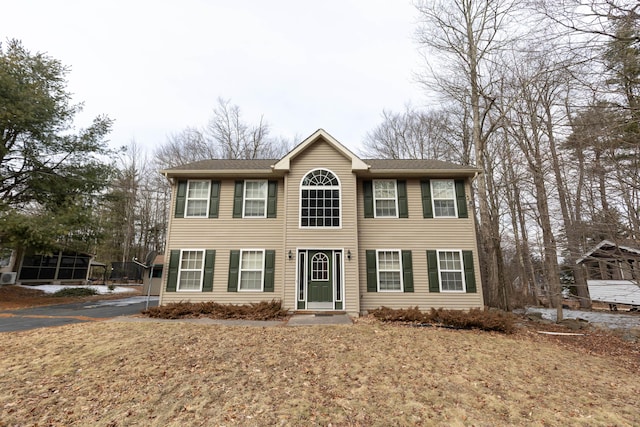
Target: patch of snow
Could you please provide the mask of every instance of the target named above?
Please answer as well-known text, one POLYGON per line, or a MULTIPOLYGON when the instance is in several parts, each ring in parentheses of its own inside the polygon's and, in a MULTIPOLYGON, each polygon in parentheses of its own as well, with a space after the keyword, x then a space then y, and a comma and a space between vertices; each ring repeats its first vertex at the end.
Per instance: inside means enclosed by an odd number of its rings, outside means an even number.
POLYGON ((136 290, 129 288, 115 285, 112 291, 108 286, 104 285, 88 285, 84 286, 78 285, 57 285, 47 284, 45 285, 19 285, 25 288, 41 290, 48 294, 54 293, 62 289, 69 288, 76 288, 80 287, 93 289, 99 294, 105 294, 124 293, 133 292, 136 290))

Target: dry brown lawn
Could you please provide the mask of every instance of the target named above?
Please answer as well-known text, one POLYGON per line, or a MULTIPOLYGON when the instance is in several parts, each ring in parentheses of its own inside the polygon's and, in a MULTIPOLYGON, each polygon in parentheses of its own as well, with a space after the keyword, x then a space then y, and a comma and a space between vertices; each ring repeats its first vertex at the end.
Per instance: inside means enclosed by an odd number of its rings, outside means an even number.
POLYGON ((640 381, 637 344, 630 344, 623 353, 605 355, 607 348, 591 349, 574 342, 581 337, 546 337, 529 330, 507 336, 493 333, 388 325, 364 319, 353 326, 267 327, 200 325, 178 321, 129 323, 111 322, 86 323, 31 331, 0 334, 0 426, 254 426, 276 425, 389 426, 400 425, 489 426, 640 426, 640 381))

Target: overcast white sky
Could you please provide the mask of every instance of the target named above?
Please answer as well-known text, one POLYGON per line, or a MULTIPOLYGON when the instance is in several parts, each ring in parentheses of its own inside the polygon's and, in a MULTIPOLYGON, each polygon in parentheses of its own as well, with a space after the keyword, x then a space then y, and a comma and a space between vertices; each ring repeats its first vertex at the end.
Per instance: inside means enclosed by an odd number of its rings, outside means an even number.
POLYGON ((399 112, 407 102, 418 106, 425 96, 411 75, 423 66, 413 41, 416 13, 410 0, 173 0, 100 0, 20 0, 3 3, 0 39, 17 38, 32 52, 45 52, 71 68, 68 88, 86 107, 78 122, 83 126, 100 113, 116 120, 110 138, 113 147, 126 145, 133 140, 150 150, 166 141, 167 136, 190 126, 205 126, 220 96, 239 106, 247 123, 256 123, 262 114, 272 126, 272 134, 291 139, 295 136, 306 137, 319 128, 323 128, 348 147, 357 152, 367 132, 380 123, 383 108, 399 112))

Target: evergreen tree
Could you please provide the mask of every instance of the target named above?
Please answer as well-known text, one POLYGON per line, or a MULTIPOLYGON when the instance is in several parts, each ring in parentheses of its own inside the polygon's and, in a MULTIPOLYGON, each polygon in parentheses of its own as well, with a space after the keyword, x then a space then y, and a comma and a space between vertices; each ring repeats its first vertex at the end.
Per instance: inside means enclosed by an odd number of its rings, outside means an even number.
POLYGON ((82 106, 72 104, 66 81, 67 68, 58 61, 42 53, 31 54, 18 40, 8 40, 6 47, 0 46, 0 246, 18 248, 28 246, 45 252, 64 247, 87 251, 98 236, 92 214, 110 177, 111 168, 105 160, 110 152, 104 139, 111 127, 111 120, 104 116, 95 118, 89 128, 76 130, 73 125, 73 119, 82 106))

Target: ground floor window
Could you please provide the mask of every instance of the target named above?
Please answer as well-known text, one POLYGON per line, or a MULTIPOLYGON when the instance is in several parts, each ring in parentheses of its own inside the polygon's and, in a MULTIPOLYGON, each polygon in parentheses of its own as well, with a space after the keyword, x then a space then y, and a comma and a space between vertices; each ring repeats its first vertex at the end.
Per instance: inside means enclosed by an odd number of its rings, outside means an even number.
POLYGON ((455 291, 464 292, 465 288, 464 286, 462 256, 460 251, 438 251, 438 266, 440 278, 441 291, 455 291))
POLYGON ((202 281, 204 266, 204 250, 182 250, 181 255, 180 266, 178 280, 178 291, 200 291, 202 287, 202 281))
POLYGON ((242 250, 240 256, 240 269, 239 290, 244 291, 262 291, 263 286, 264 264, 264 250, 242 250))
POLYGON ((412 254, 411 250, 390 249, 370 249, 365 250, 366 264, 366 274, 367 292, 414 292, 412 254))
POLYGON ((402 279, 401 256, 400 250, 378 250, 377 253, 378 277, 378 291, 402 291, 402 279))

